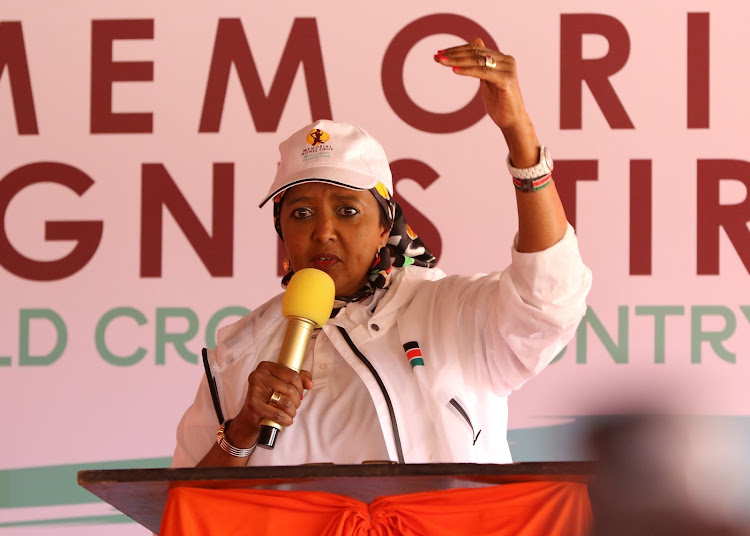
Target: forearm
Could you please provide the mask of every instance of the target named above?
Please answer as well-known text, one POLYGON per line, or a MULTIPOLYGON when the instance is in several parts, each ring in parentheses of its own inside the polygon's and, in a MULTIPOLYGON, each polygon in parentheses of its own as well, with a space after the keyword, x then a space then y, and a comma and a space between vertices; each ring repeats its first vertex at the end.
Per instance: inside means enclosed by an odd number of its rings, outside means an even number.
MULTIPOLYGON (((564 237, 567 227, 567 221, 562 204, 552 180, 548 185, 540 190, 526 193, 516 190, 516 196, 519 226, 517 246, 518 251, 527 253, 541 251, 553 245, 564 237)), ((509 151, 511 161, 514 167, 523 168, 535 166, 539 161, 541 147, 532 123, 528 117, 517 126, 502 129, 509 151)))
MULTIPOLYGON (((477 78, 480 82, 480 92, 487 114, 502 131, 508 147, 512 164, 516 168, 534 167, 539 162, 540 146, 533 125, 526 111, 518 82, 516 60, 512 56, 486 48, 481 38, 474 38, 467 44, 438 51, 434 57, 435 61, 451 69, 457 75, 477 78)), ((534 192, 517 194, 519 229, 518 250, 522 252, 536 252, 550 247, 563 238, 567 227, 567 221, 558 195, 551 181, 546 187, 534 192)))
POLYGON ((220 448, 216 442, 206 455, 198 463, 195 467, 241 467, 246 465, 249 457, 240 458, 232 456, 220 448))
MULTIPOLYGON (((253 448, 257 442, 259 426, 243 426, 242 422, 238 418, 232 420, 224 430, 225 438, 228 443, 233 446, 240 449, 253 448)), ((234 456, 222 449, 218 442, 215 442, 209 451, 198 463, 195 467, 235 467, 246 466, 249 456, 242 457, 234 456)))

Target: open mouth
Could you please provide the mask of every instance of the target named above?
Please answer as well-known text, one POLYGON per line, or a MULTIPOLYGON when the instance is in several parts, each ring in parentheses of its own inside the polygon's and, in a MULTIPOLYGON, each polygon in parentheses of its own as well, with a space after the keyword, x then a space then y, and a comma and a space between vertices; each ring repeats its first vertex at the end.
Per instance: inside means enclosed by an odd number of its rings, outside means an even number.
POLYGON ((334 254, 326 253, 323 254, 314 256, 312 260, 315 266, 322 269, 329 268, 341 261, 340 258, 334 254))

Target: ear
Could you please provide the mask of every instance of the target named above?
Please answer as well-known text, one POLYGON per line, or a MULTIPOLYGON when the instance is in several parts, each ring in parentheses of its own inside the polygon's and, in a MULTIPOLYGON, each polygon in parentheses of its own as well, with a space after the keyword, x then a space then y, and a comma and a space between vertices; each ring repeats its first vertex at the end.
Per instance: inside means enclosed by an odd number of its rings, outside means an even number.
POLYGON ((381 232, 380 236, 379 245, 380 248, 385 247, 386 243, 387 244, 390 233, 390 229, 381 228, 381 232))

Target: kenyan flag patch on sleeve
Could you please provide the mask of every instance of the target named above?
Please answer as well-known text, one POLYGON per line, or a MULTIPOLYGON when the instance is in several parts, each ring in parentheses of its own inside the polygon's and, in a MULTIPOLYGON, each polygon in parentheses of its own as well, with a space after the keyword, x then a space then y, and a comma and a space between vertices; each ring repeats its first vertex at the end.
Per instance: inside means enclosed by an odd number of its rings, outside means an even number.
POLYGON ((424 366, 424 362, 422 353, 417 341, 411 341, 404 344, 403 347, 410 364, 413 369, 416 366, 424 366))

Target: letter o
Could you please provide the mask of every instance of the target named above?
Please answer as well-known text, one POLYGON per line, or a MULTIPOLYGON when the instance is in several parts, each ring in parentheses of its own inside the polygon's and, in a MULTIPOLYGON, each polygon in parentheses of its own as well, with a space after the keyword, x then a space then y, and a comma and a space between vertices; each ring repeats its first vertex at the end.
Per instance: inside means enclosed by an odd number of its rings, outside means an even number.
POLYGON ((488 48, 497 49, 497 45, 487 31, 474 21, 456 14, 434 14, 416 20, 406 26, 393 38, 384 55, 381 73, 384 94, 393 111, 407 124, 425 132, 438 133, 447 133, 456 132, 468 128, 483 118, 485 113, 479 90, 469 103, 457 111, 446 113, 436 113, 425 110, 417 105, 408 95, 403 80, 403 69, 407 55, 416 43, 426 37, 437 34, 447 34, 456 35, 468 41, 475 37, 480 37, 488 48))

